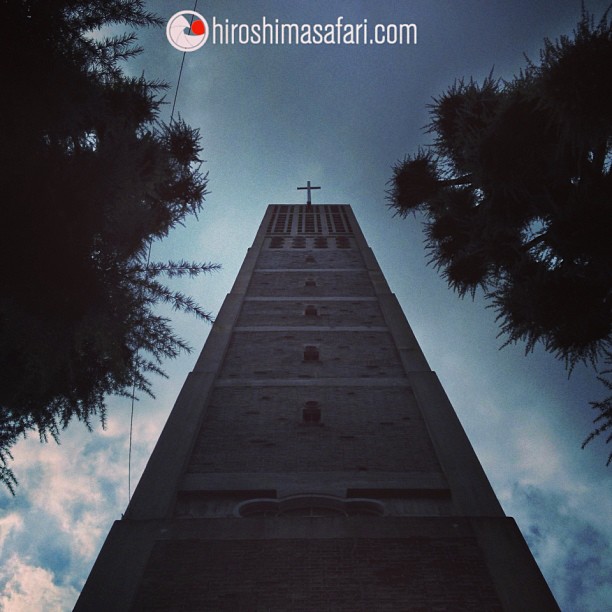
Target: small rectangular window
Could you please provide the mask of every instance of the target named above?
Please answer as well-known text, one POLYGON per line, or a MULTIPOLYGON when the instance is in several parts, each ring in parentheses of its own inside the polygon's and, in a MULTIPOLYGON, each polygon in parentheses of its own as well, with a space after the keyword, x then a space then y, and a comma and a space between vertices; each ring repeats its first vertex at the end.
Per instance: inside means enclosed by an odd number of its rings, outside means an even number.
POLYGON ((350 242, 347 236, 337 236, 336 239, 336 247, 340 249, 346 249, 350 248, 350 242))
POLYGON ((319 361, 319 352, 318 347, 311 345, 304 347, 304 361, 319 361))
POLYGON ((304 406, 302 413, 304 423, 314 424, 319 423, 321 419, 321 410, 317 401, 307 401, 304 406))

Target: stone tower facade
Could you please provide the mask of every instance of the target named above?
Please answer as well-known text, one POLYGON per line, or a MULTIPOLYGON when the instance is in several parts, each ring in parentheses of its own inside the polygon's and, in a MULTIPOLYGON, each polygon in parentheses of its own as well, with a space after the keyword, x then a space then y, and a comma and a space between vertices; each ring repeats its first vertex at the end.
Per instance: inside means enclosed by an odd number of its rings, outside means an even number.
POLYGON ((115 523, 78 601, 76 610, 344 611, 465 610, 549 611, 559 610, 513 519, 505 516, 436 375, 432 372, 348 205, 270 205, 192 374, 188 377, 123 519, 115 523))

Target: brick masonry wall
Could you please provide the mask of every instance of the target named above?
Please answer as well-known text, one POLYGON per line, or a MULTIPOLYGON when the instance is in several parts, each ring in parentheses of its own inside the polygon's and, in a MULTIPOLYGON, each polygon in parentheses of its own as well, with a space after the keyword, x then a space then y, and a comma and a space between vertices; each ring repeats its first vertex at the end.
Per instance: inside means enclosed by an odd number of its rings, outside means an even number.
POLYGON ((406 611, 417 612, 498 611, 502 609, 474 538, 443 538, 411 537, 390 539, 298 539, 213 541, 209 540, 191 540, 159 542, 155 545, 133 610, 166 611, 208 610, 218 612, 307 612, 391 612, 406 611))
POLYGON ((360 301, 322 301, 315 298, 311 300, 279 301, 245 301, 237 322, 237 326, 268 326, 272 325, 295 326, 384 326, 385 322, 377 302, 364 300, 360 301), (317 310, 317 316, 305 316, 304 312, 307 305, 314 305, 317 310))
MULTIPOLYGON (((243 502, 252 501, 256 499, 269 498, 269 490, 247 490, 222 492, 217 490, 213 492, 207 491, 196 491, 184 492, 179 495, 174 510, 174 517, 182 520, 203 518, 210 519, 228 518, 236 519, 240 512, 240 506, 243 502)), ((451 506, 450 499, 442 496, 434 497, 430 495, 419 495, 412 492, 403 492, 398 491, 377 496, 375 491, 369 491, 365 499, 377 501, 383 510, 385 517, 435 517, 451 515, 451 506)), ((365 496, 356 496, 362 499, 365 496)))
POLYGON ((276 250, 272 249, 263 249, 260 254, 257 263, 257 268, 342 268, 363 267, 363 261, 358 251, 353 249, 319 249, 315 250, 293 249, 276 250))
POLYGON ((359 472, 376 471, 399 472, 439 472, 439 466, 415 399, 409 387, 380 388, 307 386, 303 387, 220 387, 214 392, 188 468, 191 473, 222 472, 317 472, 336 471, 359 472), (302 420, 302 409, 307 400, 318 401, 321 409, 321 424, 305 424, 302 420))
POLYGON ((389 333, 382 332, 300 331, 270 332, 234 332, 220 374, 221 378, 306 378, 351 377, 372 378, 405 376, 399 356, 389 333), (304 350, 305 346, 316 346, 319 350, 319 361, 304 361, 304 350))
MULTIPOLYGON (((133 603, 131 610, 238 612, 408 612, 498 611, 502 609, 475 536, 488 547, 487 559, 505 561, 505 531, 497 542, 486 524, 478 529, 457 513, 466 494, 454 468, 466 465, 463 451, 455 462, 448 459, 444 419, 446 402, 425 367, 407 376, 389 330, 402 340, 412 337, 393 308, 387 308, 389 329, 375 300, 374 281, 382 294, 389 290, 372 257, 366 269, 360 236, 272 235, 266 232, 287 230, 281 213, 300 213, 298 206, 276 210, 279 219, 262 227, 232 293, 232 298, 205 354, 213 357, 210 369, 192 379, 174 414, 147 482, 150 490, 140 495, 154 510, 142 512, 142 522, 127 515, 114 534, 135 530, 136 540, 113 540, 115 558, 107 557, 97 571, 102 587, 93 590, 82 610, 124 609, 123 600, 133 603), (434 411, 428 426, 439 428, 437 445, 446 464, 442 471, 421 412, 434 411), (321 410, 320 422, 304 422, 303 408, 311 401, 321 410), (317 346, 319 360, 304 360, 304 347, 317 346), (433 405, 417 405, 408 376, 424 401, 433 405), (236 329, 231 329, 235 308, 242 302, 236 329), (304 315, 306 305, 317 306, 317 317, 304 315), (203 412, 199 431, 195 414, 200 405, 203 412), (218 378, 206 373, 216 371, 217 359, 222 360, 218 378), (185 440, 188 458, 176 451, 185 440), (117 571, 127 576, 124 582, 112 578, 117 571), (134 601, 127 580, 137 589, 134 601), (263 517, 248 516, 250 511, 268 514, 263 517), (256 255, 256 270, 247 278, 256 255), (255 331, 258 326, 280 330, 255 331)), ((504 571, 501 597, 526 588, 504 571)), ((471 470, 477 477, 466 495, 477 494, 480 472, 471 470)), ((526 609, 512 604, 507 610, 526 609)))
POLYGON ((254 272, 248 291, 248 295, 253 296, 282 297, 292 297, 337 296, 373 296, 374 292, 369 276, 366 271, 357 269, 353 271, 339 271, 287 272, 280 273, 276 272, 254 272), (309 278, 313 278, 318 286, 313 287, 305 286, 305 281, 309 278))

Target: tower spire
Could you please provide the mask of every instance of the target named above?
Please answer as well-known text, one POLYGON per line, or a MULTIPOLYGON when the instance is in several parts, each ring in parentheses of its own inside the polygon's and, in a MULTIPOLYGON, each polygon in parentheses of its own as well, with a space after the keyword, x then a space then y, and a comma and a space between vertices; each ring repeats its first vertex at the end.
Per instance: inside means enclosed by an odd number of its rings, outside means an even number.
POLYGON ((320 206, 306 214, 302 206, 278 204, 268 208, 231 291, 226 298, 200 356, 186 382, 122 520, 116 521, 77 603, 75 612, 205 610, 433 610, 559 611, 513 519, 506 517, 435 373, 431 369, 348 204, 320 206))

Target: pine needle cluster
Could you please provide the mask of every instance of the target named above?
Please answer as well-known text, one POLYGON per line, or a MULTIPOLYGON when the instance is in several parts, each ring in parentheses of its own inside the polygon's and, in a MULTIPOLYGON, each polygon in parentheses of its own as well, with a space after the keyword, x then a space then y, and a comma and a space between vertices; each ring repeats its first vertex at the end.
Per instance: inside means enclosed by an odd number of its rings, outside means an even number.
MULTIPOLYGON (((597 23, 585 8, 573 35, 545 41, 538 63, 528 60, 525 69, 510 81, 494 79, 492 74, 481 84, 460 79, 431 103, 428 131, 434 135, 434 144, 395 164, 388 192, 388 204, 401 218, 418 211, 424 215, 426 243, 431 262, 460 296, 482 290, 495 310, 505 344, 524 342, 528 352, 538 343, 565 362, 570 371, 581 360, 597 369, 612 349, 612 85, 612 21, 608 10, 597 23)), ((587 442, 612 426, 610 399, 592 404, 599 412, 597 430, 590 435, 587 442)), ((599 378, 609 388, 609 370, 602 370, 599 378)))
POLYGON ((33 430, 44 440, 57 437, 73 418, 91 427, 94 418, 105 421, 105 398, 110 394, 131 396, 133 387, 151 395, 150 374, 163 374, 162 361, 189 348, 173 331, 168 319, 156 314, 155 306, 161 302, 210 322, 211 316, 189 297, 164 285, 163 277, 193 276, 215 270, 217 265, 186 262, 148 262, 149 244, 166 236, 173 228, 201 210, 208 179, 201 171, 199 131, 179 120, 167 125, 157 120, 165 84, 126 76, 118 64, 140 52, 132 33, 104 39, 98 30, 120 24, 130 27, 161 25, 160 19, 145 10, 143 2, 123 0, 8 1, 4 3, 2 42, 5 61, 5 119, 1 124, 0 177, 3 197, 0 302, 0 480, 13 492, 17 481, 8 464, 13 443, 33 430))

